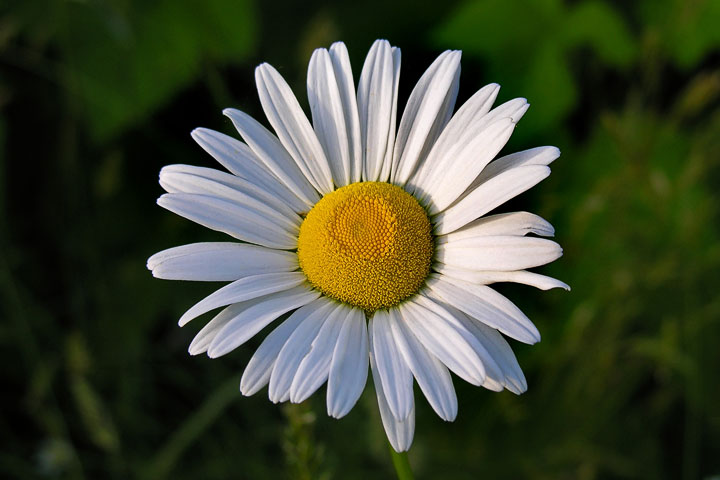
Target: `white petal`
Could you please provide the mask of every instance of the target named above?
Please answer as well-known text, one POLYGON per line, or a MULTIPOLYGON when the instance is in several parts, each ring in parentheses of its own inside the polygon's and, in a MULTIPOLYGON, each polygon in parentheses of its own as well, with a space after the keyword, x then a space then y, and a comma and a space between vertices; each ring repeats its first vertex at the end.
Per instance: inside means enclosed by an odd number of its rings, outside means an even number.
POLYGON ((271 195, 280 199, 290 206, 295 212, 306 212, 309 205, 288 189, 276 175, 271 172, 247 145, 234 138, 212 130, 203 128, 197 128, 190 133, 194 140, 207 152, 228 170, 232 173, 262 188, 271 195))
POLYGON ((370 362, 379 409, 383 426, 389 441, 395 451, 400 452, 409 450, 413 440, 415 425, 415 413, 414 404, 407 418, 401 421, 397 420, 392 413, 389 408, 388 402, 379 377, 377 368, 372 353, 370 353, 370 362))
POLYGON ((471 123, 487 114, 496 98, 500 87, 496 84, 489 84, 481 89, 462 105, 458 111, 454 114, 433 145, 431 151, 428 155, 426 160, 420 164, 417 170, 408 183, 418 196, 429 189, 426 183, 427 176, 438 169, 445 167, 452 159, 449 149, 457 147, 456 143, 461 133, 465 131, 471 123))
POLYGON ((498 119, 507 117, 516 123, 522 118, 529 108, 526 98, 515 98, 498 106, 489 112, 476 123, 469 125, 466 134, 469 135, 478 129, 483 128, 483 123, 487 125, 497 120, 498 119))
POLYGON ((399 78, 400 58, 400 51, 396 50, 394 55, 393 49, 386 40, 377 40, 370 49, 361 73, 358 87, 357 98, 363 156, 363 181, 385 181, 381 176, 387 153, 392 152, 394 139, 397 98, 397 90, 396 85, 399 78))
MULTIPOLYGON (((352 107, 343 103, 350 98, 354 107, 354 125, 357 129, 359 141, 359 122, 354 94, 347 98, 347 78, 340 79, 336 78, 336 71, 331 57, 327 49, 316 49, 311 58, 308 71, 307 87, 314 128, 328 160, 334 184, 340 186, 345 186, 351 182, 351 172, 354 162, 353 155, 361 152, 354 152, 352 148, 360 145, 353 145, 352 107)), ((339 73, 345 74, 342 68, 339 73)))
POLYGON ((267 207, 262 208, 256 204, 241 204, 206 195, 177 193, 163 195, 157 199, 158 205, 208 228, 225 233, 238 239, 272 248, 285 249, 293 249, 297 247, 297 227, 291 227, 287 225, 287 220, 267 215, 267 207))
POLYGON ((315 392, 327 379, 332 357, 345 314, 345 306, 341 304, 336 304, 333 311, 329 313, 328 317, 318 332, 310 347, 310 351, 301 361, 290 387, 290 401, 294 403, 302 402, 315 392))
POLYGON ((407 418, 414 406, 412 382, 412 373, 399 351, 390 327, 389 316, 387 311, 380 310, 376 311, 367 328, 372 331, 373 341, 372 345, 374 358, 377 363, 377 369, 391 412, 396 419, 403 420, 407 418))
POLYGON ((443 212, 433 217, 436 228, 436 234, 446 234, 458 229, 475 219, 487 213, 507 201, 530 188, 549 176, 551 170, 545 166, 523 166, 504 172, 480 185, 443 212))
POLYGON ((429 213, 433 215, 444 210, 456 200, 466 189, 472 181, 505 145, 512 134, 516 125, 511 118, 506 117, 499 119, 491 124, 478 135, 470 139, 464 144, 460 144, 460 151, 456 153, 452 163, 448 165, 442 177, 437 179, 437 184, 433 184, 427 194, 429 202, 429 213))
POLYGON ((485 368, 481 359, 477 355, 476 350, 483 349, 475 337, 469 332, 448 312, 439 305, 418 294, 412 299, 400 305, 400 314, 409 328, 425 348, 457 375, 472 384, 481 385, 485 379, 485 368))
POLYGON ((231 308, 226 308, 207 323, 196 335, 189 346, 188 351, 191 355, 197 355, 206 352, 209 346, 216 336, 228 322, 236 316, 236 310, 231 308))
POLYGON ((170 165, 162 168, 160 175, 160 185, 169 193, 185 193, 207 195, 242 204, 255 205, 258 210, 265 212, 277 221, 287 224, 290 228, 299 226, 302 220, 288 204, 247 180, 214 169, 185 165, 170 165))
POLYGON ((297 255, 294 253, 266 248, 254 245, 228 242, 206 242, 185 245, 168 249, 157 253, 148 259, 147 265, 154 277, 164 279, 206 281, 233 281, 247 276, 268 273, 288 272, 298 269, 297 255))
POLYGON ((506 171, 523 166, 534 165, 547 166, 560 156, 560 151, 557 147, 547 146, 542 146, 511 154, 497 159, 490 163, 475 180, 471 188, 484 182, 506 171))
POLYGON ((296 195, 310 208, 321 198, 290 155, 275 136, 253 118, 241 111, 234 109, 226 109, 222 112, 232 120, 235 127, 262 163, 296 195))
POLYGON ((255 394, 268 383, 278 354, 285 344, 287 340, 303 319, 297 316, 290 316, 269 334, 263 341, 250 360, 243 374, 240 386, 240 390, 243 395, 248 396, 255 394))
POLYGON ((426 350, 407 326, 403 318, 396 318, 399 314, 392 310, 390 312, 390 321, 393 334, 400 351, 431 406, 440 417, 447 421, 452 421, 456 418, 458 408, 457 399, 449 371, 440 361, 426 350))
POLYGON ((478 322, 471 319, 461 311, 447 304, 437 300, 431 300, 427 297, 422 297, 424 300, 437 302, 452 315, 452 316, 476 341, 472 343, 474 350, 482 362, 485 368, 485 378, 481 385, 486 388, 495 391, 502 391, 504 387, 504 375, 502 370, 496 359, 486 347, 482 338, 478 337, 475 326, 478 322))
POLYGON ((474 179, 472 183, 458 199, 458 203, 480 186, 497 177, 519 167, 536 166, 547 166, 560 156, 560 150, 555 147, 545 146, 543 147, 538 147, 504 156, 493 161, 474 179))
POLYGON ((430 296, 451 305, 478 320, 521 342, 532 344, 540 341, 540 334, 535 326, 520 309, 509 300, 488 286, 472 284, 448 277, 440 277, 433 274, 428 280, 427 284, 430 296))
POLYGON ((502 373, 500 368, 495 359, 476 336, 465 324, 462 320, 467 317, 463 312, 444 302, 436 298, 431 298, 426 288, 423 292, 416 296, 416 303, 421 306, 437 313, 446 318, 453 327, 460 332, 465 340, 482 364, 485 377, 480 385, 495 391, 501 391, 503 384, 493 379, 502 379, 502 373))
POLYGON ((543 290, 547 290, 555 288, 561 288, 569 291, 570 287, 562 281, 543 275, 524 270, 514 271, 504 271, 470 270, 438 263, 432 267, 440 274, 473 283, 485 285, 500 282, 511 282, 523 284, 535 287, 543 290))
POLYGON ((399 83, 401 60, 401 53, 400 48, 392 47, 391 51, 393 60, 393 73, 394 77, 393 92, 393 100, 391 109, 390 128, 388 134, 388 140, 387 147, 383 161, 379 180, 384 181, 388 181, 391 171, 393 157, 397 117, 399 83))
POLYGON ((344 307, 345 319, 338 318, 342 325, 333 353, 328 379, 327 401, 328 415, 336 418, 340 418, 348 413, 358 400, 367 382, 369 350, 368 343, 368 331, 364 312, 356 308, 344 307))
MULTIPOLYGON (((527 390, 527 382, 514 354, 510 346, 498 331, 488 326, 481 322, 453 310, 453 313, 458 313, 456 316, 463 324, 467 328, 475 335, 488 352, 495 362, 498 367, 498 372, 492 372, 488 371, 488 377, 493 377, 494 383, 498 383, 514 393, 520 394, 527 390)), ((486 387, 492 390, 498 390, 495 384, 491 384, 486 387)))
POLYGON ((335 42, 331 47, 329 52, 343 107, 346 129, 349 141, 350 161, 350 183, 360 182, 362 173, 362 152, 359 115, 358 110, 355 86, 347 48, 342 42, 335 42))
POLYGON ((261 103, 268 120, 275 130, 281 142, 309 181, 318 191, 324 194, 330 193, 333 189, 332 174, 323 150, 311 125, 290 88, 280 74, 271 66, 265 63, 257 67, 255 72, 256 82, 261 103))
POLYGON ((287 272, 283 273, 273 273, 248 276, 235 281, 219 289, 190 308, 179 320, 179 325, 183 326, 193 319, 216 308, 236 303, 293 288, 305 282, 306 278, 302 272, 287 272))
POLYGON ((448 120, 453 110, 459 83, 461 51, 446 51, 438 57, 422 76, 413 90, 409 98, 401 120, 394 149, 391 181, 396 184, 404 185, 419 163, 424 159, 448 120))
POLYGON ((515 212, 503 214, 493 215, 480 218, 472 222, 457 230, 446 235, 440 235, 437 239, 438 243, 445 243, 466 238, 481 236, 485 236, 512 235, 523 236, 529 233, 544 236, 554 236, 554 229, 550 223, 538 216, 527 212, 515 212))
POLYGON ((539 266, 553 261, 562 256, 562 249, 557 243, 550 240, 533 237, 505 236, 490 236, 488 237, 471 237, 439 244, 436 249, 435 255, 438 262, 465 269, 482 270, 512 271, 539 266))
POLYGON ((279 353, 271 375, 268 392, 270 400, 276 403, 290 397, 290 388, 298 368, 304 357, 310 352, 311 346, 321 328, 334 308, 334 304, 324 296, 319 298, 295 311, 291 316, 297 316, 303 319, 289 338, 279 353))
POLYGON ((287 290, 272 294, 228 307, 234 310, 236 315, 216 336, 208 348, 208 354, 212 359, 230 352, 251 338, 263 328, 284 313, 307 304, 319 296, 319 293, 304 286, 300 286, 287 290))
POLYGON ((466 110, 460 108, 458 121, 453 117, 429 154, 424 167, 426 172, 416 180, 415 195, 424 202, 431 200, 431 214, 445 209, 449 198, 461 194, 483 168, 501 148, 512 133, 514 126, 529 106, 524 99, 513 99, 485 114, 484 106, 490 104, 497 92, 498 86, 484 93, 490 96, 481 95, 478 100, 489 100, 479 107, 472 105, 466 110), (461 185, 456 185, 455 180, 460 180, 461 185), (452 170, 453 176, 448 175, 452 170), (474 116, 469 118, 474 111, 474 116))

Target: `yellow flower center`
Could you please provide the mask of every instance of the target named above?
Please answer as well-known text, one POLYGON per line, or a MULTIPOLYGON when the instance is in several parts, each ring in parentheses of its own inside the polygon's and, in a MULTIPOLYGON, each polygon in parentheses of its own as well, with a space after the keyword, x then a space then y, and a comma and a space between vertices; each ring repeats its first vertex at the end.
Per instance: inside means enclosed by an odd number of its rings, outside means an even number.
POLYGON ((307 215, 300 228, 298 243, 298 256, 300 267, 312 285, 331 298, 370 311, 394 306, 419 290, 428 275, 433 251, 431 228, 426 212, 412 196, 399 187, 384 182, 360 182, 343 187, 323 197, 307 215))

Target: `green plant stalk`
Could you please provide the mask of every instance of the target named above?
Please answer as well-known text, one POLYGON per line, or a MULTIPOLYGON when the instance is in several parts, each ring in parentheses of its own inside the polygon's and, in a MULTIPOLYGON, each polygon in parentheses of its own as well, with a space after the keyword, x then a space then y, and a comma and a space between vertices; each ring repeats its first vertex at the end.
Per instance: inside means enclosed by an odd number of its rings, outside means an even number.
POLYGON ((397 476, 398 480, 412 480, 414 479, 410 465, 408 459, 407 452, 403 452, 399 453, 394 450, 390 444, 388 444, 389 449, 391 454, 392 460, 397 476))

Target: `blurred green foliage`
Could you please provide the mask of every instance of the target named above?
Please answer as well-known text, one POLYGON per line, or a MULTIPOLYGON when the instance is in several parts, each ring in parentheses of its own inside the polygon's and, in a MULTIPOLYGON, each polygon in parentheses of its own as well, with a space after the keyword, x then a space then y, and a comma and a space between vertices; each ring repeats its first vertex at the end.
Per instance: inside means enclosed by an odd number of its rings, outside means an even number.
POLYGON ((199 325, 178 329, 175 322, 185 309, 216 286, 152 280, 143 261, 157 250, 184 243, 223 238, 155 207, 158 168, 170 162, 214 166, 187 134, 198 125, 233 133, 219 110, 231 105, 263 119, 254 90, 253 67, 264 60, 278 67, 304 102, 305 69, 312 49, 342 38, 348 45, 357 76, 371 41, 384 36, 403 49, 401 103, 437 52, 449 48, 464 50, 460 100, 466 99, 481 85, 495 80, 503 86, 501 97, 525 96, 532 105, 506 150, 512 151, 543 144, 559 145, 563 153, 549 179, 505 208, 538 212, 554 224, 566 257, 541 271, 569 282, 573 292, 542 292, 509 284, 499 287, 539 325, 544 341, 532 347, 513 344, 531 385, 525 396, 490 392, 456 381, 461 413, 452 425, 439 421, 417 391, 417 430, 409 460, 418 478, 638 479, 710 479, 720 475, 720 355, 720 195, 720 3, 716 0, 645 0, 634 2, 535 0, 453 0, 440 4, 374 0, 357 3, 212 1, 48 0, 7 2, 0 6, 0 366, 5 393, 0 400, 0 478, 394 478, 371 386, 348 416, 339 422, 326 417, 322 391, 301 405, 275 406, 260 394, 246 399, 237 392, 238 376, 258 343, 257 339, 220 361, 189 357, 185 349, 199 325))
POLYGON ((252 51, 255 34, 253 5, 247 0, 232 1, 216 0, 176 2, 166 1, 55 2, 26 2, 18 8, 18 18, 10 15, 5 21, 16 28, 22 28, 28 19, 34 23, 27 26, 35 36, 35 40, 57 49, 62 62, 56 66, 58 79, 69 92, 76 95, 88 131, 95 140, 106 141, 122 130, 136 124, 166 104, 178 91, 197 79, 206 68, 218 68, 231 61, 240 61, 252 51))
POLYGON ((531 131, 555 128, 578 103, 578 80, 573 76, 570 53, 584 48, 596 55, 606 68, 628 68, 636 55, 637 47, 618 13, 607 3, 590 0, 567 6, 560 0, 513 2, 491 0, 487 1, 471 1, 464 4, 435 31, 435 44, 461 45, 466 54, 474 55, 486 61, 487 74, 498 81, 507 90, 522 92, 542 114, 527 122, 531 131))

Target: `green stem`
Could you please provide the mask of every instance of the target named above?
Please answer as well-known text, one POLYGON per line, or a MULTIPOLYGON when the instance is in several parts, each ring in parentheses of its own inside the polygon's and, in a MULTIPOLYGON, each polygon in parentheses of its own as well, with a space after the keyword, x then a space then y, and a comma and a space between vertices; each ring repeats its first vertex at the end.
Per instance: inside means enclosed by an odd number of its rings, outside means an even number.
POLYGON ((398 480, 412 480, 414 479, 410 465, 408 459, 407 452, 403 452, 399 453, 394 450, 391 445, 388 445, 392 458, 393 463, 397 476, 398 480))

